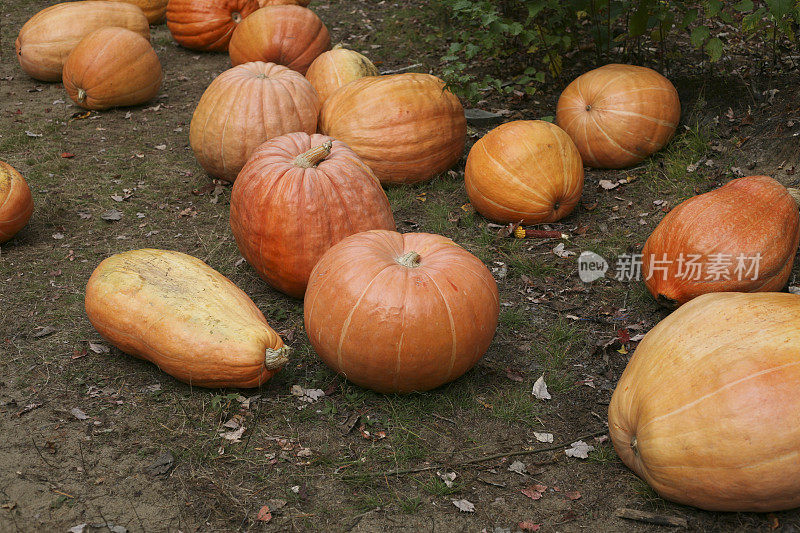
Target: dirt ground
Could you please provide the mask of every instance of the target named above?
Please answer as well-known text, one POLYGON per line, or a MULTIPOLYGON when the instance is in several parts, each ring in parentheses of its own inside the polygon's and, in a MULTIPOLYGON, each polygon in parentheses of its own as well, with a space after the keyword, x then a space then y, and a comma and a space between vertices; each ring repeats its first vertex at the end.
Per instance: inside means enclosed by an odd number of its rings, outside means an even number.
MULTIPOLYGON (((303 327, 302 303, 270 289, 240 257, 228 225, 230 186, 215 186, 196 162, 188 145, 188 128, 195 105, 211 80, 230 66, 227 54, 200 54, 176 46, 164 25, 152 27, 152 42, 165 70, 161 94, 147 105, 81 116, 60 85, 33 81, 18 67, 12 45, 22 23, 51 1, 8 0, 0 17, 0 157, 18 169, 31 184, 36 209, 30 224, 0 252, 0 531, 63 531, 87 523, 83 531, 514 531, 539 525, 541 531, 656 531, 664 528, 616 518, 618 507, 688 519, 689 529, 704 531, 800 531, 800 511, 771 514, 709 513, 664 501, 620 463, 605 436, 607 406, 614 386, 636 344, 628 339, 646 331, 665 316, 641 284, 606 279, 584 285, 578 278, 575 256, 560 258, 551 252, 559 240, 511 240, 470 209, 463 184, 464 159, 451 171, 424 184, 387 190, 400 230, 444 233, 490 265, 499 284, 502 308, 496 339, 476 368, 452 384, 426 394, 383 397, 347 383, 328 370, 309 347, 303 327), (294 351, 291 363, 260 390, 203 390, 181 384, 154 367, 107 346, 89 324, 83 308, 84 287, 94 267, 109 254, 142 247, 174 249, 195 255, 231 279, 251 297, 294 351), (580 438, 596 448, 586 460, 567 457, 563 450, 580 438), (554 398, 546 403, 531 396, 532 384, 543 374, 554 398), (325 396, 311 404, 290 393, 292 385, 325 391, 325 396), (233 417, 247 428, 239 443, 221 437, 233 417), (481 457, 512 452, 530 453, 465 464, 481 457), (546 485, 535 500, 521 492, 535 485, 546 485), (475 512, 460 512, 453 501, 471 501, 475 512), (539 442, 533 433, 553 433, 553 444, 539 442), (457 474, 449 487, 438 474, 457 474), (515 460, 524 463, 524 471, 509 470, 515 460), (392 472, 429 467, 421 472, 392 472)), ((584 197, 575 213, 552 227, 572 235, 564 244, 568 251, 593 250, 609 259, 638 250, 664 213, 683 199, 721 185, 738 174, 769 174, 786 185, 797 185, 800 160, 800 92, 797 69, 746 70, 723 75, 724 69, 694 68, 689 60, 669 72, 684 105, 680 133, 666 150, 636 168, 623 171, 587 171, 584 197), (631 183, 606 191, 597 182, 631 177, 631 183)), ((311 4, 339 41, 370 56, 382 71, 422 63, 413 70, 437 72, 445 44, 417 38, 418 27, 442 22, 424 1, 315 1, 311 4)), ((533 97, 489 95, 477 106, 506 114, 506 120, 552 116, 561 86, 554 84, 533 97)), ((572 60, 564 81, 593 65, 593 55, 572 60)), ((488 128, 471 128, 467 150, 488 128)), ((796 267, 789 285, 798 285, 796 267)))

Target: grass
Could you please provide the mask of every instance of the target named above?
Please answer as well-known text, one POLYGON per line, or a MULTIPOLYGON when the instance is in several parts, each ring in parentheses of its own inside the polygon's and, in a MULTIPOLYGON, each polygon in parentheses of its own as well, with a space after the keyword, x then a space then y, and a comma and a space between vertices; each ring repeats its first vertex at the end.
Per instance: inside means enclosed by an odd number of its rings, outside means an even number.
POLYGON ((420 482, 420 489, 425 492, 435 497, 443 497, 458 493, 463 489, 463 483, 457 478, 452 483, 452 484, 449 488, 442 479, 437 476, 432 476, 420 482))
POLYGON ((542 332, 542 341, 534 343, 532 353, 541 370, 545 375, 545 379, 549 390, 556 392, 563 392, 573 387, 575 379, 573 373, 568 370, 570 358, 574 356, 575 347, 583 344, 584 334, 576 325, 560 318, 542 332))
POLYGON ((667 195, 675 197, 680 201, 697 194, 697 188, 706 182, 705 166, 700 164, 694 172, 688 172, 687 167, 692 164, 696 164, 700 158, 709 152, 709 144, 713 137, 712 132, 695 122, 693 126, 683 129, 676 136, 664 149, 645 163, 644 178, 649 192, 657 198, 667 195))
POLYGON ((542 424, 539 418, 542 414, 541 408, 536 402, 528 386, 526 385, 503 390, 496 391, 491 400, 491 416, 509 424, 514 425, 520 424, 532 428, 540 429, 542 424))

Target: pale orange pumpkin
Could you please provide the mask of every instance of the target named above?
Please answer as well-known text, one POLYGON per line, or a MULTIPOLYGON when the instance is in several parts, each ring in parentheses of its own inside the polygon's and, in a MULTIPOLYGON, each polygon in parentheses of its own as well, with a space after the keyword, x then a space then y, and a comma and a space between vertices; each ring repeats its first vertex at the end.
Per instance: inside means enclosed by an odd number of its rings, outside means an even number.
POLYGON ((796 202, 784 186, 768 176, 751 176, 733 180, 720 188, 684 201, 666 215, 648 238, 642 251, 642 272, 647 288, 659 303, 672 309, 702 294, 713 292, 766 292, 781 290, 788 281, 800 240, 800 216, 796 202))
POLYGON ((222 73, 207 87, 194 112, 190 127, 190 144, 196 157, 205 170, 213 176, 230 181, 234 180, 254 149, 268 139, 292 132, 315 133, 319 108, 319 100, 312 86, 302 75, 286 67, 270 63, 252 62, 234 67, 222 73))
POLYGON ((250 16, 236 29, 230 43, 229 52, 233 66, 247 62, 258 61, 278 63, 304 74, 316 57, 330 48, 330 36, 328 30, 316 14, 307 8, 296 5, 272 5, 259 9, 250 16))
POLYGON ((63 71, 63 83, 69 97, 77 104, 85 109, 100 110, 120 106, 129 106, 145 103, 157 95, 163 79, 161 64, 149 41, 132 31, 123 28, 109 27, 97 30, 88 35, 76 46, 67 59, 63 71))
POLYGON ((342 141, 349 146, 365 161, 384 184, 413 183, 429 179, 453 166, 463 155, 466 138, 466 121, 463 108, 457 97, 447 90, 443 81, 433 75, 418 73, 363 77, 351 82, 335 92, 326 100, 320 113, 320 131, 342 141))
POLYGON ((623 462, 665 499, 713 511, 780 511, 800 506, 800 426, 797 422, 800 411, 800 327, 800 296, 783 293, 719 293, 702 295, 677 310, 647 333, 636 349, 613 394, 609 408, 609 429, 613 445, 623 462))
POLYGON ((257 0, 169 0, 166 16, 167 26, 176 42, 186 48, 202 51, 226 51, 234 31, 239 23, 259 8, 257 0))
POLYGON ((342 47, 338 45, 332 49, 321 54, 313 61, 305 75, 317 92, 322 104, 334 92, 351 81, 367 76, 375 76, 379 74, 377 69, 369 59, 360 53, 342 47))
POLYGON ((164 22, 167 8, 168 0, 111 0, 109 1, 124 2, 138 6, 143 12, 151 25, 160 24, 164 22))
POLYGON ((140 8, 129 3, 86 0, 87 1, 59 3, 44 9, 33 16, 23 25, 15 42, 17 57, 23 70, 33 78, 44 81, 61 81, 64 62, 70 53, 84 37, 96 30, 105 27, 121 27, 134 31, 148 40, 150 36, 148 20, 140 8))
POLYGON ((389 202, 379 182, 369 168, 344 144, 327 136, 292 133, 269 140, 256 149, 236 179, 231 197, 230 224, 240 252, 262 278, 275 288, 294 297, 302 297, 312 269, 322 255, 333 245, 349 235, 371 229, 395 230, 395 225, 389 202))
POLYGON ((27 224, 33 213, 33 203, 30 188, 21 174, 9 164, 0 160, 0 244, 8 241, 12 238, 27 224))
POLYGON ((89 320, 102 337, 125 353, 150 361, 177 379, 194 386, 211 387, 255 387, 264 383, 287 362, 285 345, 249 297, 225 277, 197 258, 175 251, 143 249, 116 254, 102 261, 92 274, 86 287, 85 306, 89 320))
POLYGON ((579 201, 583 186, 583 166, 579 152, 568 135, 556 125, 542 121, 514 121, 496 127, 475 143, 468 156, 465 171, 465 184, 471 203, 483 216, 498 222, 521 222, 525 224, 532 224, 557 221, 571 213, 579 201))
POLYGON ((326 252, 312 271, 304 301, 305 325, 309 340, 317 353, 329 367, 357 385, 385 393, 430 390, 458 378, 474 366, 486 351, 495 332, 499 311, 498 291, 494 279, 481 261, 446 237, 421 233, 400 233, 376 230, 359 233, 345 238, 326 252))
POLYGON ((586 73, 575 79, 562 93, 557 104, 556 123, 567 132, 575 143, 586 165, 598 168, 623 168, 635 165, 663 147, 673 137, 680 118, 680 102, 676 89, 669 80, 654 70, 644 67, 619 64, 609 64, 586 73))

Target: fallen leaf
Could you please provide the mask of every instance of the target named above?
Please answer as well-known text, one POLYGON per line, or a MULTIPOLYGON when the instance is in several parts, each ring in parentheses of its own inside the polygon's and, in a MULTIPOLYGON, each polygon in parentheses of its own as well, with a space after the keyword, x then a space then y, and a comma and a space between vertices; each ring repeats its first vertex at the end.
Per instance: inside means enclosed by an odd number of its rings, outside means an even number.
POLYGON ((576 253, 572 251, 566 250, 564 243, 560 243, 554 247, 552 251, 557 256, 562 258, 566 258, 570 256, 576 255, 576 253))
POLYGON ((32 137, 41 137, 44 135, 40 134, 39 134, 29 131, 26 130, 25 132, 27 136, 32 137))
POLYGON ((70 152, 63 152, 59 155, 63 158, 69 159, 75 157, 75 154, 70 152))
POLYGON ((581 496, 580 492, 576 491, 569 491, 564 493, 566 497, 570 500, 577 500, 581 498, 581 496))
POLYGON ((290 390, 292 395, 298 397, 299 400, 310 403, 316 402, 320 398, 325 396, 325 392, 320 389, 308 389, 304 388, 299 385, 293 385, 290 390))
POLYGON ((529 521, 522 521, 524 522, 519 522, 518 526, 521 530, 526 531, 535 532, 540 530, 541 524, 534 523, 529 521))
POLYGON ((164 144, 160 144, 162 145, 155 145, 154 148, 158 150, 166 150, 167 146, 164 144))
POLYGON ((448 488, 452 488, 454 480, 456 479, 457 475, 455 472, 447 472, 443 473, 437 472, 437 474, 442 480, 448 488))
POLYGON ((536 490, 535 486, 520 490, 522 494, 535 501, 541 499, 543 495, 542 491, 536 490))
POLYGON ((169 451, 165 451, 157 456, 153 463, 152 463, 143 469, 144 472, 153 476, 161 476, 168 473, 174 465, 174 457, 169 451))
POLYGON ((536 381, 533 386, 532 393, 537 399, 544 400, 548 400, 552 399, 552 398, 547 389, 547 386, 544 380, 544 376, 542 375, 536 381))
POLYGON ((618 182, 613 182, 609 180, 600 180, 598 183, 600 187, 606 190, 611 190, 616 188, 620 185, 619 184, 618 182))
POLYGON ((85 420, 89 418, 84 411, 76 407, 71 409, 70 412, 73 416, 79 420, 85 420))
POLYGON ((465 499, 459 500, 453 500, 452 503, 462 512, 467 512, 471 513, 475 511, 474 504, 465 499))
POLYGON ((522 382, 524 379, 523 374, 518 370, 508 366, 505 370, 507 378, 515 382, 522 382))
POLYGON ((507 470, 522 475, 528 472, 525 464, 519 460, 514 460, 507 470))
POLYGON ((551 433, 538 432, 534 432, 534 437, 535 437, 537 441, 544 443, 552 443, 553 441, 553 434, 551 433))
POLYGON ((268 505, 263 505, 259 510, 257 514, 257 520, 263 522, 269 522, 272 518, 272 514, 268 505))
POLYGON ((112 209, 103 213, 101 216, 102 219, 108 221, 116 221, 121 220, 123 216, 122 212, 116 209, 112 209))
POLYGON ((565 449, 565 454, 569 457, 584 459, 588 459, 588 452, 595 450, 594 446, 589 445, 581 440, 572 443, 570 448, 565 449))
POLYGON ((242 441, 240 440, 246 428, 242 426, 235 430, 218 434, 225 439, 230 441, 234 443, 242 441))
POLYGON ((41 328, 36 332, 31 335, 35 338, 40 338, 54 333, 59 330, 54 327, 50 326, 46 326, 41 328))
POLYGON ((93 352, 97 354, 100 354, 109 353, 111 349, 103 344, 89 342, 89 349, 93 352))

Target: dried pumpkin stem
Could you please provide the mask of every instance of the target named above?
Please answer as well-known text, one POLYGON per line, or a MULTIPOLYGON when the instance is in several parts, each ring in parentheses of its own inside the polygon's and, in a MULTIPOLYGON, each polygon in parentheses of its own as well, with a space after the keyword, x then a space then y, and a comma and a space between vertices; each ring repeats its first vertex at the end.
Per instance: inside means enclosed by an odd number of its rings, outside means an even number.
POLYGON ((235 24, 237 24, 241 22, 242 18, 240 13, 238 12, 232 12, 231 14, 231 18, 235 24))
POLYGON ((419 254, 415 251, 411 251, 395 259, 397 263, 408 268, 415 268, 419 266, 421 258, 419 254))
POLYGON ((330 154, 332 146, 332 141, 327 141, 319 146, 312 148, 296 157, 294 161, 295 165, 302 168, 310 168, 316 166, 330 154))
POLYGON ((79 87, 77 95, 78 101, 82 102, 85 101, 87 95, 85 90, 79 87))
POLYGON ((284 346, 278 349, 268 348, 265 353, 265 367, 269 370, 277 370, 283 367, 288 361, 287 355, 290 350, 289 346, 284 346))
POLYGON ((800 205, 800 189, 796 188, 787 188, 787 191, 792 197, 798 205, 799 207, 800 205))

